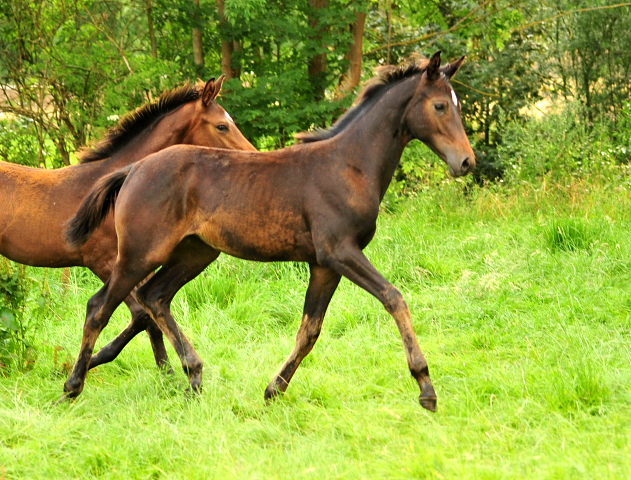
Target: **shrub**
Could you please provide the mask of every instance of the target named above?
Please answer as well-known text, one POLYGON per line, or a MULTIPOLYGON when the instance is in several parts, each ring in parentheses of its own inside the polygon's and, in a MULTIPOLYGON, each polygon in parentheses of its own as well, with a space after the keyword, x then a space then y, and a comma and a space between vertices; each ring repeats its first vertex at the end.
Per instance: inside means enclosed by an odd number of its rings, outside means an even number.
POLYGON ((30 368, 35 362, 36 352, 32 345, 40 318, 45 312, 48 303, 47 286, 45 278, 39 288, 35 288, 35 282, 27 276, 27 270, 25 266, 12 263, 2 258, 0 262, 0 373, 12 369, 25 370, 30 368), (34 308, 27 310, 27 304, 34 302, 34 308))
POLYGON ((539 181, 544 178, 554 181, 566 180, 573 177, 600 175, 610 178, 627 174, 627 166, 631 159, 631 145, 627 145, 631 138, 631 107, 626 107, 618 123, 608 120, 595 124, 588 124, 579 106, 571 104, 559 112, 550 113, 539 119, 533 118, 524 123, 512 122, 505 125, 502 137, 502 144, 498 147, 499 160, 509 180, 528 181, 539 181))

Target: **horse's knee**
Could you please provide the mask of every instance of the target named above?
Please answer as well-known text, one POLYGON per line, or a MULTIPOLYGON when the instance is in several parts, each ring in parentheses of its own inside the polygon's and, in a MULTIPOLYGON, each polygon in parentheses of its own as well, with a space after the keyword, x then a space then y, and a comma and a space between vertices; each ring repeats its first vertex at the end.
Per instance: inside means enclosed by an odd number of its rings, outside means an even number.
POLYGON ((84 327, 84 329, 91 330, 100 330, 105 327, 107 320, 107 316, 103 315, 103 304, 102 300, 97 294, 90 298, 87 305, 86 316, 84 327))
POLYGON ((383 293, 383 304, 386 309, 389 313, 393 315, 397 312, 403 309, 407 309, 407 306, 404 300, 402 295, 396 288, 392 286, 388 286, 386 290, 383 293))
POLYGON ((151 288, 151 284, 148 282, 139 287, 136 293, 136 298, 139 304, 145 309, 155 313, 161 309, 164 305, 163 297, 162 292, 151 288))

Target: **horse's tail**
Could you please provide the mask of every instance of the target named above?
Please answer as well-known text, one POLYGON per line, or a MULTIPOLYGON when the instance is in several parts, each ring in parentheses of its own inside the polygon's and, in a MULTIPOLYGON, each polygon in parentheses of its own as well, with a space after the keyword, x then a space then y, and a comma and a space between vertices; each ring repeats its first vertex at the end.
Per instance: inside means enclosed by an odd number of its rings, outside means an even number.
POLYGON ((93 233, 102 223, 107 216, 109 212, 114 206, 118 194, 133 165, 130 165, 126 167, 103 177, 99 180, 87 195, 76 214, 66 223, 67 228, 65 234, 66 241, 72 246, 76 248, 85 244, 93 233))

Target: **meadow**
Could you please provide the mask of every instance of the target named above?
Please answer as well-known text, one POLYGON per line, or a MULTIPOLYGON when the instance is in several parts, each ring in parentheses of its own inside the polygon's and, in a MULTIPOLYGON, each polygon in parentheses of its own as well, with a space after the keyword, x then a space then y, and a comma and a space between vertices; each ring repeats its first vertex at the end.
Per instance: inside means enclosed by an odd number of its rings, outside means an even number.
MULTIPOLYGON (((48 288, 50 301, 31 332, 34 355, 26 369, 5 369, 0 377, 0 479, 36 478, 438 478, 631 478, 631 341, 631 194, 628 182, 588 179, 483 189, 465 181, 445 181, 404 199, 389 193, 375 238, 365 252, 377 267, 404 294, 438 394, 438 410, 434 415, 418 406, 418 389, 409 374, 397 328, 378 301, 344 279, 331 302, 319 341, 299 369, 285 396, 266 406, 262 392, 292 348, 300 320, 308 271, 303 264, 256 264, 223 256, 175 297, 173 312, 205 362, 203 394, 192 398, 184 393, 187 383, 172 348, 168 347, 175 374, 163 374, 156 368, 146 335, 137 336, 115 361, 90 372, 83 394, 75 401, 54 405, 79 346, 86 301, 101 285, 86 269, 71 269, 70 279, 62 279, 60 270, 29 269, 27 274, 48 288)), ((128 313, 120 307, 96 345, 101 347, 126 325, 128 313)))

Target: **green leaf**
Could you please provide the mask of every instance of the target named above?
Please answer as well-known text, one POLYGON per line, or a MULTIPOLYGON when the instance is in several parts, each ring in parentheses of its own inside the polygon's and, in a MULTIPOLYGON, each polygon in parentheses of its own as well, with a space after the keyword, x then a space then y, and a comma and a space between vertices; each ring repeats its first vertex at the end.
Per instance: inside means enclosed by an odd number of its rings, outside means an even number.
POLYGON ((12 312, 5 308, 0 311, 0 325, 8 330, 14 331, 18 331, 18 325, 12 312))

